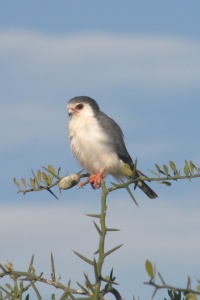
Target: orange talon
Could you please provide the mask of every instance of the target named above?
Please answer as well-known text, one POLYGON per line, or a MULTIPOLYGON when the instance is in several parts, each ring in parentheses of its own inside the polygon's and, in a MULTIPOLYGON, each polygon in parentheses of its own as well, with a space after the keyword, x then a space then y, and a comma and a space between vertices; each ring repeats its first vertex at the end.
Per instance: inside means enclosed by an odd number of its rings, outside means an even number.
POLYGON ((100 173, 95 174, 91 174, 88 178, 88 182, 91 184, 94 189, 99 189, 101 185, 101 182, 104 177, 103 173, 105 169, 106 168, 102 167, 99 172, 100 173))
POLYGON ((78 185, 78 189, 83 188, 87 183, 88 185, 88 181, 83 181, 85 182, 79 182, 78 185))

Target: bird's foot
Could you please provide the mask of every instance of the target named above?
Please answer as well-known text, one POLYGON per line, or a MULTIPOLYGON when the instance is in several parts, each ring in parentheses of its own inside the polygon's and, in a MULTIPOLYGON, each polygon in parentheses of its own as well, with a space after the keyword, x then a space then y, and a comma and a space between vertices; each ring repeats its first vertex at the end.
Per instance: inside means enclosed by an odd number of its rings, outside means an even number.
POLYGON ((87 181, 81 182, 78 183, 78 189, 82 188, 83 187, 87 184, 88 184, 88 179, 87 181))
POLYGON ((105 169, 106 168, 102 167, 99 172, 100 173, 95 174, 91 174, 88 178, 88 181, 91 185, 93 189, 99 189, 101 185, 102 180, 104 177, 103 173, 105 169))

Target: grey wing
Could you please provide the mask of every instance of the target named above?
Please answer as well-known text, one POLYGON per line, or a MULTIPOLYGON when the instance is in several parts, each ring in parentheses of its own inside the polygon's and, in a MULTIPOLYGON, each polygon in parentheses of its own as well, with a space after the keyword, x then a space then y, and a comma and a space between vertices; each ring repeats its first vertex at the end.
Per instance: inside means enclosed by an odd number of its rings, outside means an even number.
POLYGON ((102 112, 100 111, 98 115, 96 117, 100 125, 103 129, 108 135, 111 143, 114 149, 118 156, 124 163, 129 164, 133 169, 133 162, 126 148, 124 141, 123 133, 121 129, 117 123, 112 119, 102 112))

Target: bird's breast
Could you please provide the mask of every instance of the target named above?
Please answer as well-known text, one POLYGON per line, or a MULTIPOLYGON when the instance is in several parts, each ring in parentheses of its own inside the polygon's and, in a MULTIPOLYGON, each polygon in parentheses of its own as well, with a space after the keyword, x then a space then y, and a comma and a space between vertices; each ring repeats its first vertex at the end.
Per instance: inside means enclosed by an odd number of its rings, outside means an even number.
POLYGON ((77 119, 73 118, 70 120, 68 130, 71 150, 72 152, 83 167, 91 173, 98 173, 101 167, 105 167, 106 173, 114 175, 121 172, 121 168, 120 161, 112 146, 111 142, 107 133, 103 131, 95 117, 87 118, 77 119))

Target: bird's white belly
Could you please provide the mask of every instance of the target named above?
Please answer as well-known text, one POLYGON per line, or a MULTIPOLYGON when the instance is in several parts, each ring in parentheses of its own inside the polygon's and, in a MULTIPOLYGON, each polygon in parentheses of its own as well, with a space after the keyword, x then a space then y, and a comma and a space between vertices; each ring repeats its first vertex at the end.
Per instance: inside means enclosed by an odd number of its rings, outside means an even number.
POLYGON ((70 120, 68 129, 69 131, 70 146, 73 153, 82 166, 91 173, 98 173, 103 166, 105 169, 105 174, 110 174, 116 177, 120 177, 123 173, 122 168, 123 163, 115 152, 110 143, 109 138, 101 129, 98 123, 94 117, 83 120, 80 122, 76 119, 70 120))

